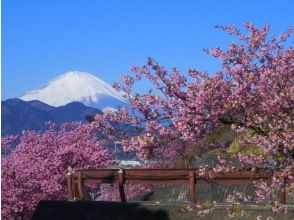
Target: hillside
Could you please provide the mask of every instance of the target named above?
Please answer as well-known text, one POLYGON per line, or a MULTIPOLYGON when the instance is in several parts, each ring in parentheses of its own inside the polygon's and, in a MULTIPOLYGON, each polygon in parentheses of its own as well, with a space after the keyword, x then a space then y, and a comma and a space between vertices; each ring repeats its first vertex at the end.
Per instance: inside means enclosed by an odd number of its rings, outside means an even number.
POLYGON ((49 121, 55 122, 58 126, 59 125, 65 122, 80 121, 86 122, 85 116, 90 115, 94 115, 97 113, 102 113, 101 110, 94 108, 85 106, 84 104, 77 102, 71 102, 64 106, 54 107, 40 101, 24 101, 15 97, 14 99, 9 99, 5 101, 1 101, 2 112, 1 113, 2 124, 1 126, 2 136, 13 134, 17 134, 24 130, 43 130, 46 128, 45 123, 49 121))

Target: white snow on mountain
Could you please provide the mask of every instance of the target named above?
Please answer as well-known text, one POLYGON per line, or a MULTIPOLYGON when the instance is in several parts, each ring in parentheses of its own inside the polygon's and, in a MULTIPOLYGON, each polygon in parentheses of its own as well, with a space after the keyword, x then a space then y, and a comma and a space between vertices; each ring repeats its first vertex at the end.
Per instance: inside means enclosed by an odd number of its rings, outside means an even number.
POLYGON ((128 104, 127 100, 123 97, 123 93, 117 91, 110 85, 97 77, 85 72, 72 71, 61 75, 48 83, 48 84, 40 89, 27 92, 19 98, 25 101, 38 100, 48 104, 55 107, 62 106, 74 101, 82 102, 85 105, 101 109, 115 109, 119 106, 124 106, 128 104))

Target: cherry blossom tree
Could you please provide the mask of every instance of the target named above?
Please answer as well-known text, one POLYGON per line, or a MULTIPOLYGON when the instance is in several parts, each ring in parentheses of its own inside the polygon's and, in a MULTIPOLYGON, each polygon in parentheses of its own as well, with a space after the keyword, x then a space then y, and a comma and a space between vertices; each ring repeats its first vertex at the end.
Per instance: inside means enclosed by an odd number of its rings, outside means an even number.
MULTIPOLYGON (((49 199, 67 199, 66 178, 67 167, 70 166, 74 169, 100 168, 108 166, 112 162, 112 158, 109 152, 100 143, 89 124, 75 123, 63 124, 60 129, 56 129, 53 124, 50 124, 50 128, 43 133, 32 131, 25 131, 20 137, 20 141, 14 150, 12 150, 9 156, 2 157, 2 215, 3 219, 20 218, 24 218, 31 215, 40 200, 49 199)), ((15 139, 12 137, 4 139, 7 147, 15 139)))
MULTIPOLYGON (((113 87, 124 92, 131 104, 131 109, 123 108, 117 113, 110 112, 96 117, 93 124, 94 128, 101 129, 100 125, 95 120, 100 122, 102 117, 107 122, 107 126, 103 126, 122 147, 127 152, 136 152, 139 157, 154 162, 153 166, 170 167, 176 166, 176 160, 192 153, 197 157, 210 150, 215 149, 227 152, 227 146, 220 144, 207 144, 204 140, 215 130, 227 125, 231 126, 236 133, 237 151, 232 157, 240 161, 240 168, 249 168, 253 170, 262 167, 280 171, 274 173, 273 181, 265 186, 256 183, 257 191, 264 190, 270 192, 280 187, 285 179, 290 180, 286 190, 293 190, 294 128, 294 48, 287 40, 291 35, 293 27, 278 37, 269 37, 269 24, 260 29, 250 23, 246 23, 247 34, 232 26, 218 26, 217 28, 237 37, 237 43, 232 42, 227 50, 219 48, 204 50, 209 54, 219 59, 222 64, 222 70, 210 75, 195 69, 189 69, 187 74, 182 74, 174 67, 170 72, 149 57, 145 65, 130 67, 135 76, 126 75, 122 77, 123 84, 116 83, 113 87), (145 94, 134 93, 133 89, 145 76, 154 86, 155 91, 150 91, 145 94), (113 124, 122 122, 127 123, 133 128, 137 128, 137 135, 129 135, 123 131, 119 136, 115 135, 113 124)), ((214 172, 224 172, 233 167, 220 163, 214 172)), ((259 193, 261 201, 269 198, 272 193, 259 193)))

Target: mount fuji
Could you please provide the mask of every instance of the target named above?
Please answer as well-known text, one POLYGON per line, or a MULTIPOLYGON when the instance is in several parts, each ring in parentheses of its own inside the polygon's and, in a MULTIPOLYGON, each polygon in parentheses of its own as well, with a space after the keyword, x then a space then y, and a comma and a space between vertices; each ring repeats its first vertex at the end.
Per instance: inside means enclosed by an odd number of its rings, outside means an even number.
POLYGON ((73 71, 62 74, 56 78, 52 80, 45 86, 37 90, 27 91, 24 95, 19 98, 25 101, 29 101, 36 100, 40 101, 52 106, 56 107, 63 106, 69 103, 74 102, 80 102, 87 106, 97 108, 103 110, 109 109, 114 110, 119 106, 127 106, 128 104, 127 100, 123 97, 123 93, 117 91, 111 86, 107 83, 97 77, 85 72, 73 71))

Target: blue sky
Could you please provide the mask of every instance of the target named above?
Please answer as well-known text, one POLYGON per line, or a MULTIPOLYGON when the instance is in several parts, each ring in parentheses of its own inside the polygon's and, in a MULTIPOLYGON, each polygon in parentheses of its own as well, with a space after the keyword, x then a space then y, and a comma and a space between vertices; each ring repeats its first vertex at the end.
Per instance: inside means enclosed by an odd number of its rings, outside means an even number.
MULTIPOLYGON (((294 1, 272 0, 242 0, 226 0, 220 1, 214 0, 187 0, 183 1, 159 0, 129 0, 123 1, 113 0, 2 0, 2 100, 18 96, 29 90, 38 88, 62 73, 73 70, 84 71, 91 73, 110 83, 118 81, 123 74, 129 73, 129 66, 143 64, 147 57, 153 57, 163 65, 169 68, 176 66, 183 72, 192 67, 212 73, 220 67, 217 60, 203 53, 202 48, 225 47, 235 39, 215 29, 214 26, 218 24, 233 24, 240 27, 248 20, 261 27, 268 23, 272 26, 271 33, 276 35, 286 30, 290 25, 294 25, 294 1)), ((138 89, 139 91, 148 90, 148 83, 138 89)))

